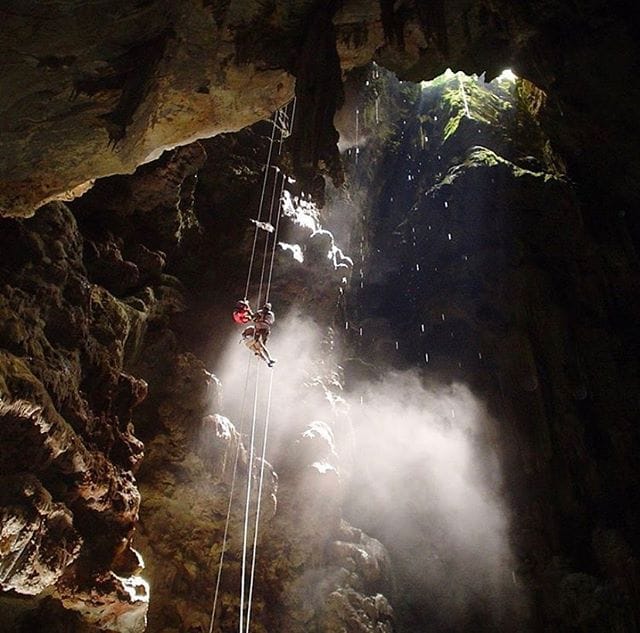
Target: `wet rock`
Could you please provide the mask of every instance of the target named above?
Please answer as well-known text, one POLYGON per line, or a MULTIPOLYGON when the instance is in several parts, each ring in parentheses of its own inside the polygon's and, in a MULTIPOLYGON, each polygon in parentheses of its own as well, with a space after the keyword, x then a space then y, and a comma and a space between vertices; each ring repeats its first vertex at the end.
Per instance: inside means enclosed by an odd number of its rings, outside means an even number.
POLYGON ((51 496, 33 475, 2 476, 2 489, 0 493, 0 512, 1 518, 0 539, 1 545, 0 584, 4 591, 12 590, 19 594, 35 595, 55 584, 65 570, 78 556, 83 540, 73 527, 73 515, 64 504, 53 502, 51 496))
POLYGON ((147 623, 146 616, 149 599, 149 586, 142 578, 135 576, 125 578, 109 572, 86 579, 67 577, 57 586, 57 593, 63 606, 68 610, 78 612, 84 621, 100 630, 111 631, 118 633, 144 633, 147 623))

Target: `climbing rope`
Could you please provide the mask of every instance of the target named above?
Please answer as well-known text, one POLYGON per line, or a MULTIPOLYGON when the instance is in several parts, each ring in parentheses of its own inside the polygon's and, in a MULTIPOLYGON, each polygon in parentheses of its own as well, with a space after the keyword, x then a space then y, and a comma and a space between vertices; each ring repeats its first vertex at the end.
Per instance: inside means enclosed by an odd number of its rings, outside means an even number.
MULTIPOLYGON (((218 600, 225 554, 229 528, 232 505, 234 495, 237 470, 240 452, 241 442, 239 438, 236 449, 233 467, 229 501, 227 510, 223 535, 222 548, 219 561, 213 603, 210 618, 209 633, 213 633, 213 628, 218 600)), ((241 438, 244 427, 244 414, 248 384, 251 356, 248 360, 240 414, 240 422, 239 437, 241 438)))
POLYGON ((240 613, 239 620, 239 633, 243 632, 244 603, 246 583, 247 552, 250 502, 251 494, 253 467, 255 436, 259 387, 259 366, 257 366, 256 373, 256 386, 254 396, 253 410, 249 454, 249 463, 247 471, 247 487, 244 519, 243 526, 243 537, 242 554, 241 577, 240 613))
MULTIPOLYGON (((277 244, 277 238, 282 206, 282 196, 286 180, 286 176, 276 167, 270 205, 269 220, 269 224, 273 226, 273 218, 274 206, 276 199, 277 186, 279 174, 283 177, 277 197, 276 223, 276 227, 274 231, 272 251, 267 287, 265 295, 265 302, 268 301, 271 283, 275 251, 277 244)), ((291 116, 287 118, 286 111, 288 104, 285 108, 285 119, 288 119, 290 124, 289 132, 283 128, 280 137, 278 144, 278 155, 281 155, 284 138, 290 134, 294 121, 296 106, 296 97, 292 101, 292 109, 291 116)), ((266 234, 262 270, 259 287, 258 297, 256 305, 260 305, 264 281, 264 274, 268 252, 269 234, 266 234)))
MULTIPOLYGON (((261 299, 264 281, 264 276, 266 267, 266 263, 269 247, 269 233, 267 233, 265 239, 265 244, 263 252, 262 265, 261 273, 258 292, 256 303, 255 305, 258 306, 261 304, 261 299)), ((274 183, 271 198, 268 223, 272 225, 275 200, 278 180, 279 170, 275 167, 276 171, 274 177, 274 183)), ((280 205, 280 200, 278 204, 280 205)), ((281 137, 280 141, 282 141, 281 137)))
POLYGON ((262 445, 260 474, 259 481, 256 505, 256 512, 250 579, 249 590, 247 604, 246 633, 249 633, 255 573, 257 552, 257 546, 261 509, 261 505, 264 477, 266 457, 266 451, 269 427, 274 370, 271 373, 269 386, 262 445))
MULTIPOLYGON (((265 297, 265 302, 269 301, 270 291, 271 287, 275 256, 277 245, 277 240, 279 232, 280 221, 282 210, 282 197, 286 180, 284 173, 279 195, 279 203, 273 242, 267 287, 265 297)), ((297 100, 294 96, 292 107, 292 111, 290 119, 290 129, 293 130, 293 126, 295 119, 297 100)), ((282 148, 282 144, 281 143, 278 150, 279 154, 282 148)))
MULTIPOLYGON (((257 218, 258 222, 261 220, 263 206, 271 161, 273 146, 276 130, 276 119, 277 115, 275 112, 272 118, 273 125, 270 140, 268 154, 265 169, 257 218)), ((254 261, 259 228, 257 223, 255 227, 252 250, 245 289, 245 301, 248 297, 249 287, 254 261)))
MULTIPOLYGON (((249 571, 247 562, 254 461, 254 453, 258 412, 258 398, 260 390, 260 373, 258 365, 256 370, 247 477, 247 483, 243 527, 240 600, 239 633, 245 633, 245 596, 246 598, 246 633, 249 633, 256 565, 258 532, 259 528, 266 456, 266 451, 271 405, 273 381, 273 371, 270 379, 263 435, 260 474, 258 488, 251 560, 249 571), (247 590, 247 574, 249 579, 247 590)), ((272 118, 272 128, 259 205, 257 221, 261 221, 262 217, 276 132, 276 128, 280 130, 280 137, 278 143, 278 154, 281 154, 283 138, 291 132, 297 103, 294 97, 291 115, 289 118, 290 126, 288 131, 282 123, 287 119, 286 108, 276 111, 272 118)), ((219 594, 233 499, 240 448, 239 442, 236 452, 229 501, 224 529, 222 550, 219 563, 209 629, 209 633, 213 632, 216 610, 219 594)), ((268 223, 272 224, 274 209, 277 207, 273 246, 268 271, 268 280, 266 288, 267 300, 270 292, 281 212, 282 198, 286 178, 283 173, 277 200, 279 204, 275 207, 276 193, 278 189, 278 177, 281 172, 276 168, 270 202, 268 223)), ((255 260, 258 237, 259 225, 256 224, 245 290, 245 300, 248 296, 250 283, 255 260)), ((269 248, 269 232, 265 239, 257 304, 259 304, 263 288, 269 248)), ((247 367, 241 410, 241 437, 244 427, 244 414, 250 370, 250 362, 247 367)))

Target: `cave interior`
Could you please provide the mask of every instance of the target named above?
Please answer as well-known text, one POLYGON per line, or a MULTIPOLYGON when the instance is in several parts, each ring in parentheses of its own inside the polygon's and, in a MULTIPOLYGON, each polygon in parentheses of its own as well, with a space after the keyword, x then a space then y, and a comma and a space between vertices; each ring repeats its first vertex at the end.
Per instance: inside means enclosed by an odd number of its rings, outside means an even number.
POLYGON ((252 633, 640 633, 640 220, 638 95, 639 26, 632 2, 534 0, 521 6, 504 0, 370 0, 261 2, 256 0, 7 1, 0 6, 0 555, 0 633, 252 633), (277 362, 268 368, 230 313, 242 297, 256 310, 269 301, 277 317, 266 347, 277 362))

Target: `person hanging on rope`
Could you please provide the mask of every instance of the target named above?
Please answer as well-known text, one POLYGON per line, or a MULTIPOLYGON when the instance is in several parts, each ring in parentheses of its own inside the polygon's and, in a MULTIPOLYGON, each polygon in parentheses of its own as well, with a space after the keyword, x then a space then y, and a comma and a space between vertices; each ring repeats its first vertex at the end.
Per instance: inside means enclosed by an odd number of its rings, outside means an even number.
POLYGON ((275 317, 271 303, 267 302, 252 316, 255 323, 254 330, 254 339, 256 346, 260 351, 260 355, 267 363, 269 367, 273 366, 275 362, 271 357, 266 347, 267 340, 270 334, 271 327, 275 321, 275 317))
POLYGON ((251 310, 249 302, 245 299, 244 299, 237 302, 232 315, 234 322, 240 324, 245 325, 252 320, 254 315, 251 310))

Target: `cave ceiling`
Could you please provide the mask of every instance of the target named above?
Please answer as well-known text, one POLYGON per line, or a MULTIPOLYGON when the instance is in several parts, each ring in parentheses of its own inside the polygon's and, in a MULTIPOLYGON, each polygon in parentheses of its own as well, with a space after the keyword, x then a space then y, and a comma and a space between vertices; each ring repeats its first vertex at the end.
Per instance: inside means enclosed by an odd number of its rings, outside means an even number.
POLYGON ((625 214, 638 206, 637 126, 633 112, 638 90, 631 78, 637 69, 637 24, 633 21, 630 3, 537 1, 521 4, 498 0, 374 1, 318 2, 186 1, 110 2, 107 7, 90 2, 41 3, 5 1, 0 9, 0 53, 3 59, 0 104, 2 133, 0 214, 26 216, 50 199, 71 199, 86 190, 97 177, 129 172, 170 148, 227 131, 238 130, 270 115, 296 93, 304 106, 290 147, 295 170, 311 184, 317 172, 341 179, 332 114, 342 103, 340 75, 373 59, 408 80, 430 79, 449 68, 494 76, 507 66, 552 94, 552 115, 575 178, 587 180, 592 194, 611 200, 625 214))

